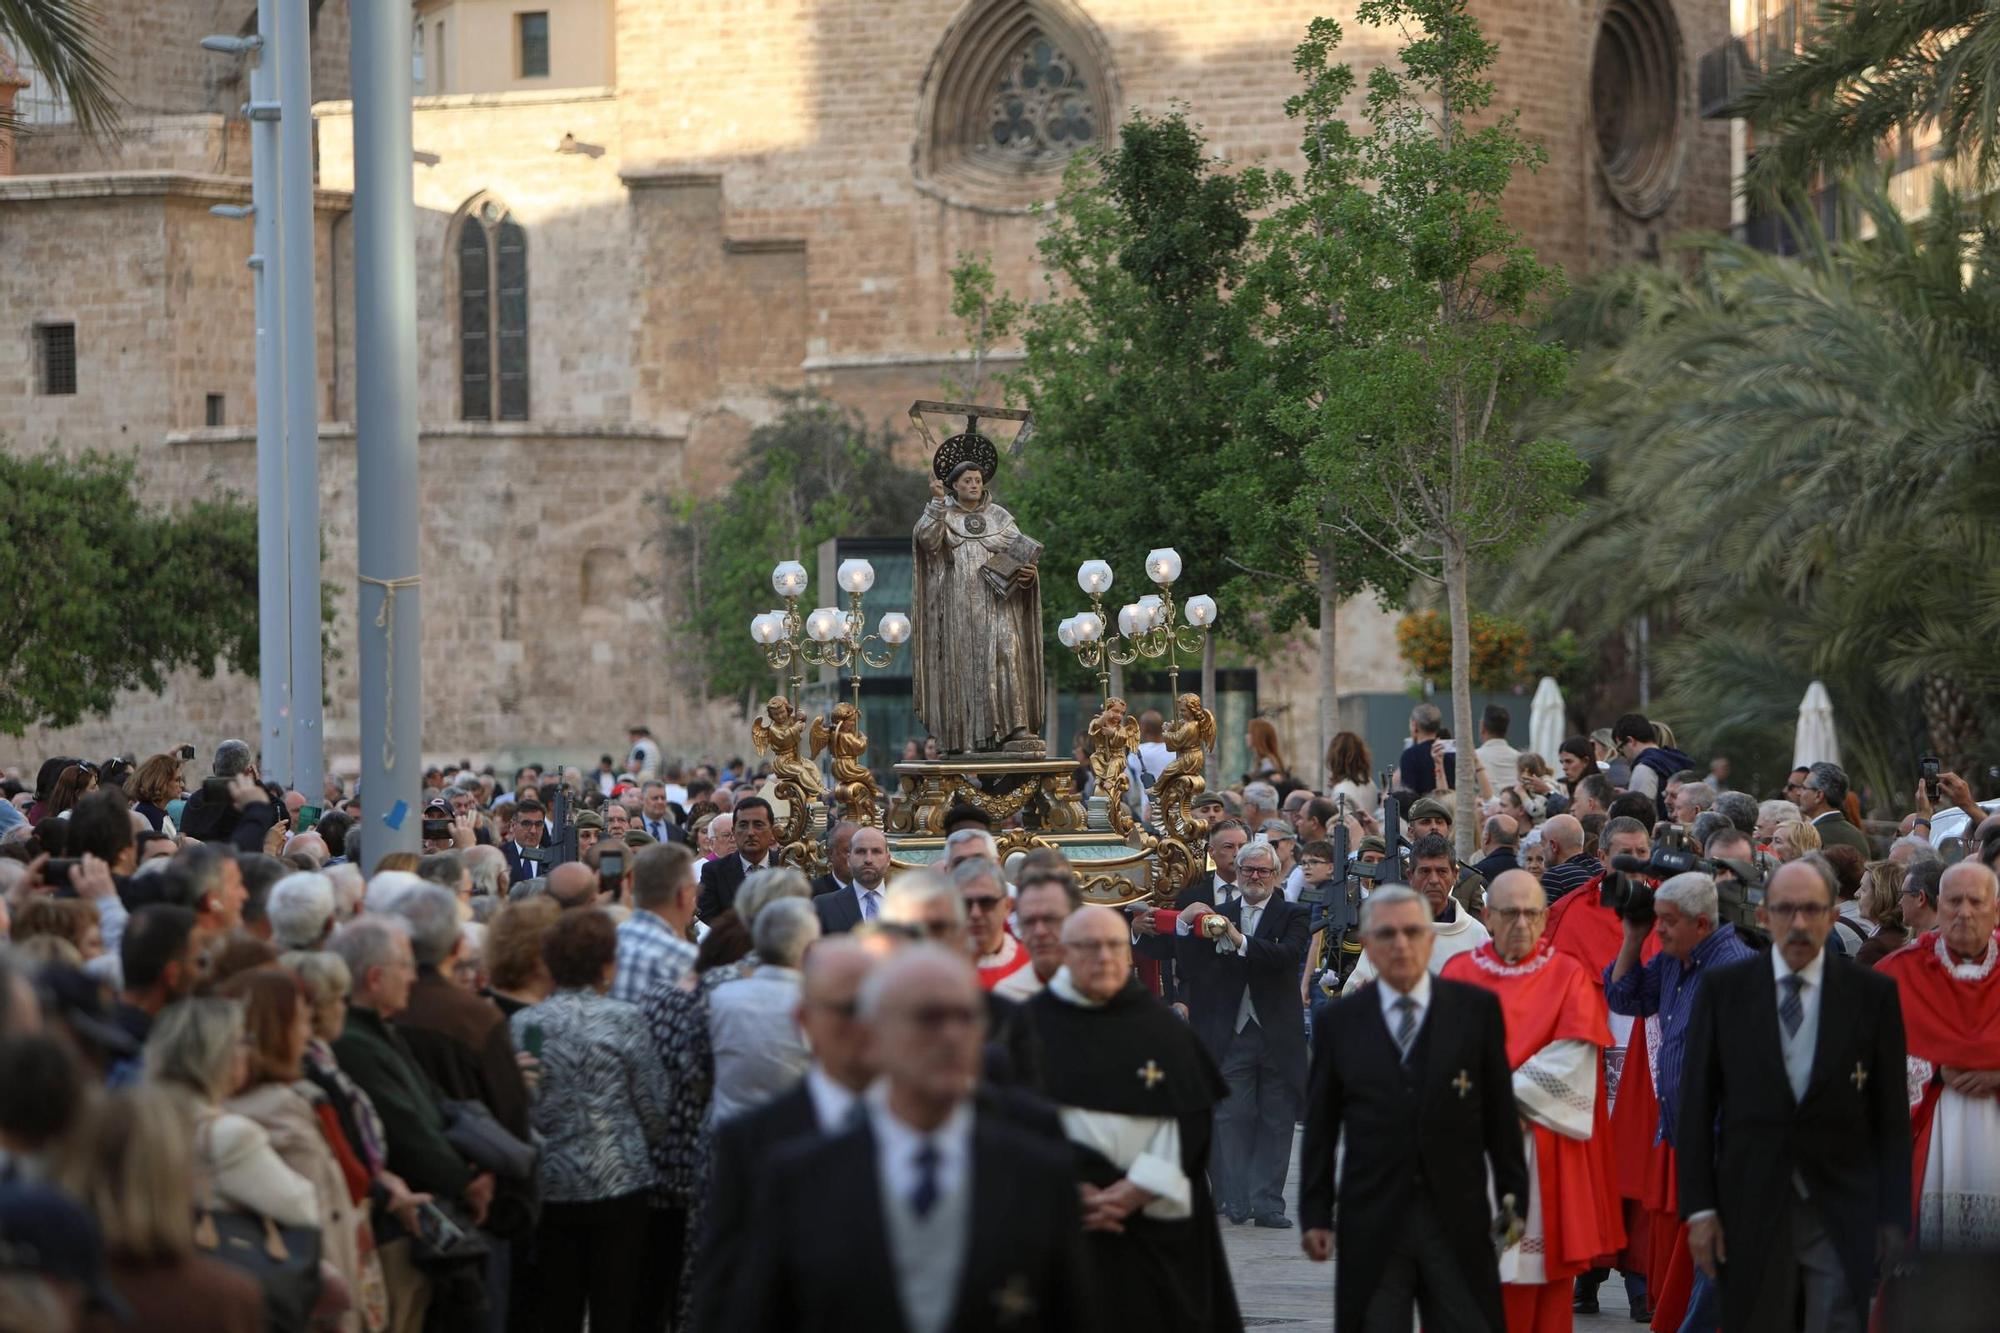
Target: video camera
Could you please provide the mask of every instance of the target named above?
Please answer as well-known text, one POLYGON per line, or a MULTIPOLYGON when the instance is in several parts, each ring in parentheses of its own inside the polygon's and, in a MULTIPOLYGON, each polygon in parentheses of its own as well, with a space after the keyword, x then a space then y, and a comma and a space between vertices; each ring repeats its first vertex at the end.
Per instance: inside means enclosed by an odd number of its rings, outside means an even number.
POLYGON ((1695 872, 1711 876, 1716 881, 1719 924, 1726 921, 1742 929, 1756 927, 1756 910, 1763 900, 1768 868, 1765 864, 1725 858, 1710 860, 1689 851, 1656 844, 1646 858, 1615 856, 1600 888, 1600 904, 1614 911, 1623 920, 1649 926, 1655 919, 1655 889, 1649 881, 1662 881, 1682 873, 1695 872))

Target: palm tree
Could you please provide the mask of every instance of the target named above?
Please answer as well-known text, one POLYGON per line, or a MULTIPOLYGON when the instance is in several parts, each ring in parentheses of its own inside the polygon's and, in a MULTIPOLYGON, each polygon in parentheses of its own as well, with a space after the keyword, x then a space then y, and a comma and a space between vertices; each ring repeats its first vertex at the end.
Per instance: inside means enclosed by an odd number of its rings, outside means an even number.
POLYGON ((1778 257, 1719 239, 1696 243, 1692 270, 1656 267, 1619 272, 1582 295, 1557 333, 1590 349, 1555 425, 1593 465, 1593 495, 1517 568, 1513 593, 1603 636, 1644 612, 1675 627, 1657 660, 1668 685, 1658 710, 1700 741, 1776 739, 1788 730, 1807 680, 1824 679, 1841 715, 1844 750, 1877 792, 1900 793, 1913 781, 1916 753, 1930 747, 1957 764, 1984 754, 1989 721, 2000 720, 2000 666, 1989 649, 2000 614, 2000 533, 1990 521, 2000 490, 1986 465, 2000 441, 2000 209, 1938 188, 1927 220, 1907 223, 1877 189, 1858 192, 1874 237, 1833 245, 1811 234, 1800 257, 1778 257))
MULTIPOLYGON (((5 40, 66 99, 77 127, 94 136, 108 135, 118 127, 118 110, 100 37, 102 17, 96 0, 0 0, 0 40, 5 40)), ((0 117, 0 129, 15 129, 14 117, 0 117)))
POLYGON ((1819 9, 1820 22, 1798 56, 1768 72, 1732 109, 1752 122, 1758 147, 1746 173, 1746 190, 1768 202, 1811 185, 1816 175, 1839 175, 1873 161, 1894 133, 1936 123, 1945 155, 1966 160, 1982 181, 1991 179, 2000 151, 2000 11, 1985 0, 1830 0, 1819 9))

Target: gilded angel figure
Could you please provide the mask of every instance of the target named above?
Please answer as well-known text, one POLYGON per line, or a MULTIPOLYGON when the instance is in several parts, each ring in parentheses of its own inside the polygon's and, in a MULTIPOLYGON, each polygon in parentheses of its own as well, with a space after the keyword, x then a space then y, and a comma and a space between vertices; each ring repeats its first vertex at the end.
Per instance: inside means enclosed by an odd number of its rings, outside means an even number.
POLYGON ((773 696, 767 703, 766 716, 755 720, 751 727, 753 743, 758 754, 770 753, 774 756, 773 769, 780 784, 791 783, 807 802, 816 802, 824 796, 825 784, 817 766, 798 752, 806 739, 806 721, 784 696, 773 696))
POLYGON ((1165 729, 1164 742, 1175 757, 1159 776, 1154 789, 1155 800, 1166 805, 1179 801, 1190 802, 1204 790, 1205 751, 1216 742, 1216 723, 1213 713, 1203 707, 1199 695, 1186 692, 1179 697, 1176 721, 1165 729))
POLYGON ((811 726, 811 752, 815 757, 830 749, 835 798, 851 820, 863 811, 872 817, 879 790, 872 773, 861 760, 866 751, 867 739, 859 730, 860 716, 853 702, 842 701, 832 710, 830 726, 826 719, 814 719, 811 726))

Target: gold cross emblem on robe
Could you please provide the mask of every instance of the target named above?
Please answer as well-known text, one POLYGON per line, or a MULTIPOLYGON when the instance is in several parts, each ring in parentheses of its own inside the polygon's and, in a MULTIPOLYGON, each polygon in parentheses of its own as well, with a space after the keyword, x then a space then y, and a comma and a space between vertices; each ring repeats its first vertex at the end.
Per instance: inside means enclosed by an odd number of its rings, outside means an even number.
POLYGON ((1467 1097, 1473 1086, 1467 1071, 1462 1068, 1450 1085, 1456 1090, 1461 1099, 1467 1097))
POLYGON ((1869 1077, 1869 1073, 1864 1064, 1858 1061, 1850 1078, 1855 1087, 1858 1094, 1862 1092, 1869 1077))
POLYGON ((1156 1061, 1150 1059, 1136 1071, 1137 1075, 1149 1091, 1166 1077, 1164 1071, 1159 1068, 1156 1061))

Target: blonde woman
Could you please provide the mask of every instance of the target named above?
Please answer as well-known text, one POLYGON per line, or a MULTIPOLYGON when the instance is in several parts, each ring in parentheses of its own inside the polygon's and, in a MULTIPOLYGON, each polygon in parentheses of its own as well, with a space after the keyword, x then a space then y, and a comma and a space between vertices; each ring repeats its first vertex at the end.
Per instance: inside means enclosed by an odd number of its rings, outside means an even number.
POLYGON ((1773 854, 1782 863, 1793 861, 1811 852, 1820 850, 1822 845, 1819 832, 1813 825, 1803 820, 1788 820, 1778 825, 1773 835, 1771 846, 1773 854))
POLYGON ((131 1309, 130 1323, 94 1311, 78 1326, 87 1333, 140 1328, 152 1333, 260 1333, 264 1326, 264 1298, 254 1279, 197 1252, 194 1243, 194 1163, 189 1125, 174 1093, 144 1086, 111 1093, 85 1122, 60 1171, 60 1184, 91 1212, 102 1232, 110 1282, 131 1309))

